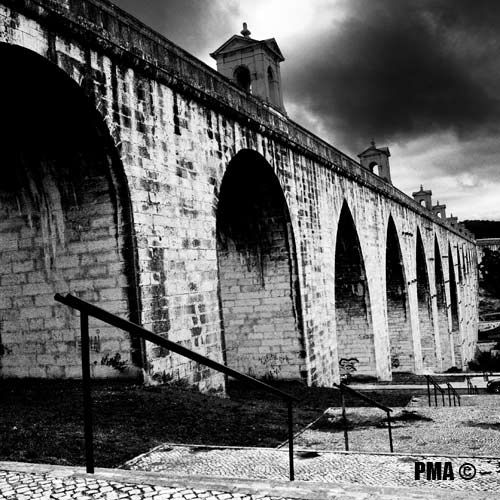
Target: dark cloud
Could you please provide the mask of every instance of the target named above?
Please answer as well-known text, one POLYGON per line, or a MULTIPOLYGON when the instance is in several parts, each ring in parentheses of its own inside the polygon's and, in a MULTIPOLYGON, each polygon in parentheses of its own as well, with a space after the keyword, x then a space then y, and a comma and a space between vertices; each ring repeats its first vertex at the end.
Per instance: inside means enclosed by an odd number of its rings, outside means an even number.
POLYGON ((390 142, 449 129, 464 138, 491 132, 498 124, 500 105, 498 90, 498 67, 500 12, 500 2, 481 0, 352 0, 348 18, 341 23, 333 25, 330 32, 297 37, 302 57, 288 58, 283 69, 286 78, 288 98, 293 102, 303 102, 337 138, 336 144, 354 151, 361 150, 373 136, 380 142, 390 142))
POLYGON ((235 0, 214 1, 198 0, 112 0, 114 4, 138 18, 147 25, 184 49, 196 55, 207 54, 216 49, 219 45, 233 34, 234 27, 233 16, 237 15, 239 9, 235 0))

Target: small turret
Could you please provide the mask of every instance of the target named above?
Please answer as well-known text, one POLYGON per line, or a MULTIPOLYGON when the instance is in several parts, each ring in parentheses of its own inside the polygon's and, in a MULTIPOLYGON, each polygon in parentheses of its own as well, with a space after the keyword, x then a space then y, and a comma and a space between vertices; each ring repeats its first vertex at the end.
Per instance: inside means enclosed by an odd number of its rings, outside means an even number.
POLYGON ((444 204, 440 204, 438 200, 437 204, 432 207, 432 210, 435 215, 443 220, 446 219, 446 205, 444 204))
POLYGON ((260 98, 284 112, 283 99, 281 85, 280 64, 284 59, 275 39, 255 40, 250 37, 251 33, 247 27, 247 23, 243 23, 243 28, 240 35, 234 35, 210 55, 217 61, 217 69, 221 74, 230 79, 243 90, 260 98))
POLYGON ((411 193, 415 201, 426 208, 431 211, 433 210, 432 203, 432 191, 430 190, 424 190, 422 184, 419 191, 411 193))
POLYGON ((392 185, 389 161, 390 153, 388 147, 381 147, 377 148, 373 139, 370 147, 358 155, 361 165, 365 168, 376 174, 392 185))

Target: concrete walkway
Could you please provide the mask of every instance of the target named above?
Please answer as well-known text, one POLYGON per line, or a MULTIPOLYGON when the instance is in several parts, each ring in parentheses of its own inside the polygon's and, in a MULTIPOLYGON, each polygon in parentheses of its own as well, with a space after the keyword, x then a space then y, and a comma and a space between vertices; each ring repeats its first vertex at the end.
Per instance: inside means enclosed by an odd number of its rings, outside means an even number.
POLYGON ((85 474, 82 468, 8 462, 0 462, 0 499, 5 500, 91 500, 95 499, 114 500, 140 500, 144 499, 161 500, 181 499, 229 500, 233 499, 242 500, 381 500, 487 500, 498 498, 496 494, 489 492, 466 492, 434 488, 430 490, 425 483, 413 488, 351 484, 345 482, 330 484, 297 481, 293 483, 273 480, 261 481, 252 481, 241 479, 222 479, 206 478, 194 475, 187 468, 183 471, 185 475, 161 474, 115 469, 97 469, 94 475, 85 474))

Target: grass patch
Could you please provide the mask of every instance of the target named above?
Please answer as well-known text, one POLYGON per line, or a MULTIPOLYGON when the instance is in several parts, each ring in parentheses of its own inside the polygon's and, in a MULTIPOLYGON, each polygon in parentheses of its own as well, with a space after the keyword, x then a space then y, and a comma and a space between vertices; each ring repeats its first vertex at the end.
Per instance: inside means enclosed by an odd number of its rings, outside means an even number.
MULTIPOLYGON (((274 447, 287 439, 287 409, 282 401, 248 388, 232 384, 227 398, 200 393, 196 390, 174 385, 148 388, 129 382, 107 381, 94 381, 92 391, 94 426, 95 460, 98 467, 114 467, 165 442, 228 446, 255 446, 274 447)), ((0 380, 0 460, 8 460, 69 465, 84 465, 82 401, 81 381, 29 380, 0 380)), ((340 402, 338 391, 330 389, 312 388, 297 384, 272 384, 297 397, 301 401, 294 406, 294 432, 298 431, 315 419, 329 406, 338 406, 340 402)), ((384 405, 395 401, 395 394, 382 400, 384 405)))

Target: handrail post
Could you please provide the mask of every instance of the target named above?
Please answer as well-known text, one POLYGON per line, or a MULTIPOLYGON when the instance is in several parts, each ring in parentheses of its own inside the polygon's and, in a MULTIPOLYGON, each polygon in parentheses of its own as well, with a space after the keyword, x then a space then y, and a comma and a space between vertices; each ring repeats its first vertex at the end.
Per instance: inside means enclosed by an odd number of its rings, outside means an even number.
POLYGON ((445 391, 441 389, 440 393, 441 391, 442 400, 443 408, 445 405, 445 391))
POLYGON ((389 435, 390 451, 392 453, 394 452, 393 445, 392 431, 391 424, 390 412, 388 410, 387 414, 388 430, 389 435))
POLYGON ((430 377, 426 376, 427 385, 428 399, 428 404, 430 408, 431 406, 431 398, 430 383, 429 378, 430 377))
POLYGON ((92 418, 91 397, 90 364, 89 333, 88 314, 82 311, 80 313, 81 340, 82 358, 83 399, 84 413, 84 431, 85 443, 86 469, 87 473, 94 473, 93 439, 92 418))
POLYGON ((434 396, 435 404, 436 408, 438 405, 437 392, 435 384, 433 386, 434 392, 434 396))
POLYGON ((289 477, 290 481, 294 481, 294 461, 293 438, 293 413, 292 400, 289 399, 287 402, 288 412, 288 430, 289 452, 289 477))
MULTIPOLYGON (((449 405, 451 408, 451 390, 449 384, 448 386, 448 395, 449 405)), ((455 400, 455 395, 454 398, 455 400)))
POLYGON ((348 425, 345 408, 345 397, 343 387, 342 389, 342 385, 340 388, 341 396, 342 411, 342 415, 344 426, 345 451, 349 451, 348 432, 348 425))

